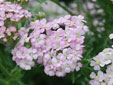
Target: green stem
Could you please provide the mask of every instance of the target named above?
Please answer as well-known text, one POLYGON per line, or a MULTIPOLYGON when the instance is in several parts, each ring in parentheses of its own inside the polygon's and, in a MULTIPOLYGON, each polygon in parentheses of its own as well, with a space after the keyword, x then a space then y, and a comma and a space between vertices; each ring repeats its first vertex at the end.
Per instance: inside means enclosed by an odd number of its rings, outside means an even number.
POLYGON ((9 72, 8 72, 2 64, 0 64, 0 69, 4 74, 6 76, 10 76, 9 72))
POLYGON ((68 9, 57 1, 55 0, 50 0, 55 3, 66 11, 71 15, 76 15, 73 13, 68 9))

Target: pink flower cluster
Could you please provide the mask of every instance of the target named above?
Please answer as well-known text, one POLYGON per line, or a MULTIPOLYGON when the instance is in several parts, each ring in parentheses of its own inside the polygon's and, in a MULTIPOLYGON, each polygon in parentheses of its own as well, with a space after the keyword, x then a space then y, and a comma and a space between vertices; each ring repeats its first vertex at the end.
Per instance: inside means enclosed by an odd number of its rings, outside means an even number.
POLYGON ((26 18, 31 17, 31 13, 28 12, 28 10, 21 9, 23 8, 21 6, 17 4, 13 4, 10 2, 4 2, 4 0, 1 0, 0 3, 0 41, 8 42, 6 41, 9 39, 6 39, 11 37, 9 36, 13 36, 14 40, 17 36, 17 33, 15 36, 15 32, 17 32, 16 25, 15 27, 16 23, 17 23, 24 18, 26 18))
POLYGON ((95 56, 91 62, 91 66, 95 67, 94 68, 94 70, 98 71, 96 72, 98 73, 92 72, 90 76, 92 80, 90 82, 91 85, 113 85, 113 49, 111 48, 105 48, 105 49, 96 56, 95 56), (104 71, 100 68, 104 67, 107 66, 107 67, 104 71))
POLYGON ((84 38, 85 38, 84 35, 88 30, 87 26, 84 25, 84 18, 82 15, 76 16, 65 15, 67 16, 59 18, 51 22, 46 23, 46 19, 38 20, 31 22, 30 27, 26 30, 25 31, 22 27, 23 31, 20 31, 22 37, 21 39, 16 46, 12 51, 13 56, 13 60, 22 68, 26 70, 30 70, 34 65, 34 61, 37 61, 39 65, 40 64, 43 64, 44 66, 44 71, 47 75, 51 76, 55 76, 62 77, 66 75, 66 73, 69 73, 75 70, 78 71, 82 65, 80 62, 82 57, 83 50, 84 44, 83 46, 84 38))

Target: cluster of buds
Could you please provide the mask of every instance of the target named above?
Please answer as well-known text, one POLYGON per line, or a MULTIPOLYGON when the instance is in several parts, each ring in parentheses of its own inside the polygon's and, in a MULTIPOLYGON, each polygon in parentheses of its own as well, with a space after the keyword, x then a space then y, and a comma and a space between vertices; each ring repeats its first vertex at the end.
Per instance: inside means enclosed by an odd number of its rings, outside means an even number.
POLYGON ((25 18, 27 18, 31 17, 31 13, 26 10, 22 9, 22 7, 21 6, 17 4, 13 4, 10 2, 4 2, 4 0, 3 0, 1 1, 0 2, 0 41, 2 41, 7 42, 9 38, 12 38, 12 36, 14 40, 15 39, 18 37, 18 34, 16 34, 17 30, 16 25, 17 27, 17 23, 21 20, 25 18))
POLYGON ((22 36, 20 40, 12 51, 13 57, 13 59, 22 69, 29 70, 34 66, 34 62, 37 61, 38 64, 40 64, 44 65, 44 71, 47 75, 51 76, 55 76, 62 77, 66 75, 66 73, 69 73, 75 70, 78 71, 82 65, 80 62, 82 57, 83 50, 84 44, 83 46, 84 38, 85 38, 84 35, 88 30, 87 26, 83 25, 85 21, 83 16, 82 15, 76 16, 65 15, 67 16, 63 17, 53 20, 55 21, 49 22, 47 23, 46 19, 38 20, 31 22, 30 27, 26 30, 22 30, 26 28, 22 28, 20 31, 21 36, 22 36))
POLYGON ((95 56, 91 62, 91 66, 93 66, 95 71, 97 71, 97 75, 95 72, 92 72, 90 76, 92 80, 90 82, 91 85, 113 85, 113 49, 111 48, 105 48, 105 49, 96 56, 95 56), (104 67, 107 66, 107 67, 103 72, 102 68, 104 67))

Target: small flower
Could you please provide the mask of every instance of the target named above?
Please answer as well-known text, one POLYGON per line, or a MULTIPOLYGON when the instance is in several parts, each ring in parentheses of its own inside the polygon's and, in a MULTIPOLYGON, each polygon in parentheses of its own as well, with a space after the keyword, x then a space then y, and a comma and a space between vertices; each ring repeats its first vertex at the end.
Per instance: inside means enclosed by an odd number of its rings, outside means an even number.
POLYGON ((110 34, 109 37, 111 39, 113 39, 113 34, 110 34))

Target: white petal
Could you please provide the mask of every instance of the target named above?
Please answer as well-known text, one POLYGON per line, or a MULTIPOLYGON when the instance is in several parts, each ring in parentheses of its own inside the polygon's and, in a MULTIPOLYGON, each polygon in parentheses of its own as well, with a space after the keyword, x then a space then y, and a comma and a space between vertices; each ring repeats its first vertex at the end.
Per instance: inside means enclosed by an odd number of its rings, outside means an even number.
POLYGON ((90 78, 95 78, 96 76, 96 75, 93 71, 90 75, 90 78))
POLYGON ((113 34, 110 34, 109 37, 111 39, 113 39, 113 34))

